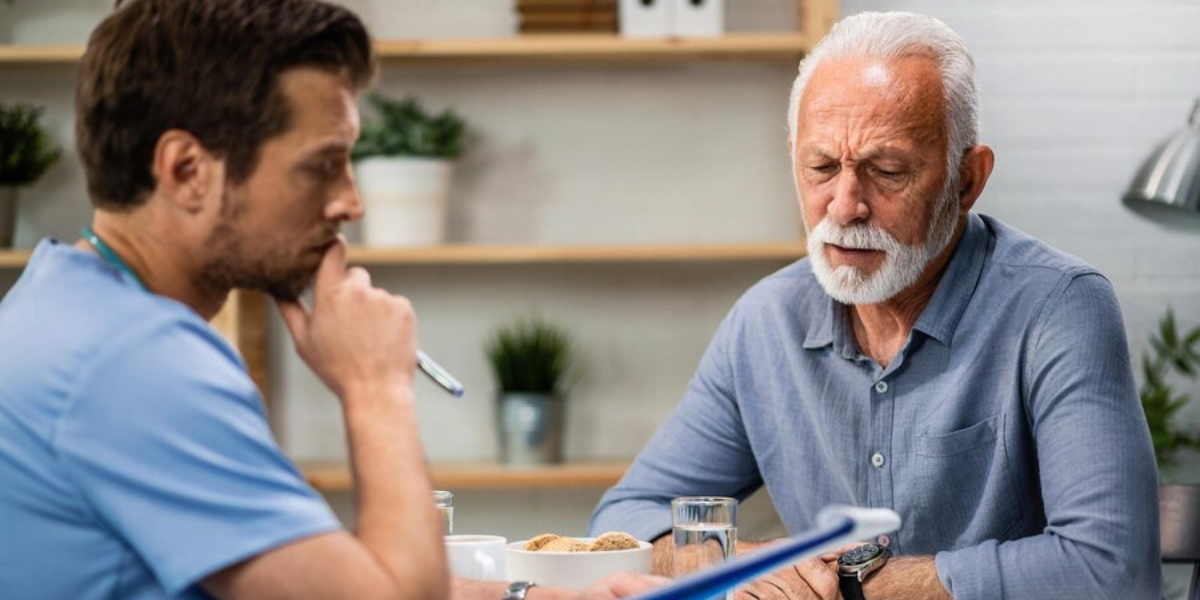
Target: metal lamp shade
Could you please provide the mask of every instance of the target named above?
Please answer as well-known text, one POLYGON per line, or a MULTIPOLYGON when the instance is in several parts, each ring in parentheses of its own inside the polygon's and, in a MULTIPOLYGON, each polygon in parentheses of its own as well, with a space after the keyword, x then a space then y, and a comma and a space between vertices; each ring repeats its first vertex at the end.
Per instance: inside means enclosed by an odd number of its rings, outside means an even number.
POLYGON ((1195 227, 1200 228, 1200 98, 1194 106, 1188 125, 1177 132, 1156 148, 1139 169, 1123 199, 1125 205, 1136 212, 1166 225, 1187 228, 1195 227))

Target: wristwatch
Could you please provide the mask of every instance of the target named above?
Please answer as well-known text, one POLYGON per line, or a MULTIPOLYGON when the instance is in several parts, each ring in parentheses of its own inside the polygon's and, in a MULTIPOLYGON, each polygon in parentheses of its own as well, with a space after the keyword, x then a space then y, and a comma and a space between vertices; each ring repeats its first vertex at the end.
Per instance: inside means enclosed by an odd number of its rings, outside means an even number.
POLYGON ((844 600, 865 600, 862 588, 862 584, 870 574, 878 570, 884 566, 891 554, 887 548, 876 544, 866 544, 852 549, 841 556, 837 561, 837 569, 839 576, 839 587, 844 600))
POLYGON ((500 600, 525 600, 528 589, 534 587, 536 584, 532 582, 524 581, 514 581, 509 584, 504 595, 500 600))

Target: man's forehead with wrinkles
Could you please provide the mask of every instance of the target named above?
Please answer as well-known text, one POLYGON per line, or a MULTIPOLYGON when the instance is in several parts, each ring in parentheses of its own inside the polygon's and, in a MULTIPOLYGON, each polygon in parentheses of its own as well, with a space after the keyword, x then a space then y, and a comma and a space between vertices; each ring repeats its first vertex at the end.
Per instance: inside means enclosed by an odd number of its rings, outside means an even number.
POLYGON ((802 155, 814 152, 822 156, 840 156, 848 150, 862 157, 914 150, 911 146, 934 144, 944 147, 946 137, 944 116, 945 112, 941 77, 936 63, 927 56, 914 55, 885 61, 866 59, 839 59, 822 63, 814 72, 799 106, 799 150, 802 155))

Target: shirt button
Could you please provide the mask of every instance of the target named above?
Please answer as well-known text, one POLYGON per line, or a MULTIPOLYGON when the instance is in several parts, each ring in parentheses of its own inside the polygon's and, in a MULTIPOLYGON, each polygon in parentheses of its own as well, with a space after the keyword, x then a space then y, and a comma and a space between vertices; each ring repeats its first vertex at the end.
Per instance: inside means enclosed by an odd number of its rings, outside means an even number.
POLYGON ((877 537, 877 541, 878 545, 886 547, 890 546, 890 538, 887 534, 883 534, 877 537))
POLYGON ((883 454, 878 452, 873 454, 871 458, 871 463, 876 467, 882 467, 885 463, 885 458, 883 454))
POLYGON ((876 392, 882 394, 887 392, 889 387, 886 381, 880 380, 875 384, 874 388, 876 392))

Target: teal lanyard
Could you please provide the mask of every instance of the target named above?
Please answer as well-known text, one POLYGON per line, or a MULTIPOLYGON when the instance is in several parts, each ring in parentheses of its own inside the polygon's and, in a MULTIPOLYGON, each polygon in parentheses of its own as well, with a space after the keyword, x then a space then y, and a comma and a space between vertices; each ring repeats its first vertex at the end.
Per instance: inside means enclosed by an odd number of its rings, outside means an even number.
POLYGON ((144 290, 149 291, 147 287, 127 263, 123 260, 88 226, 83 226, 80 230, 80 235, 111 265, 119 271, 123 278, 144 290))

